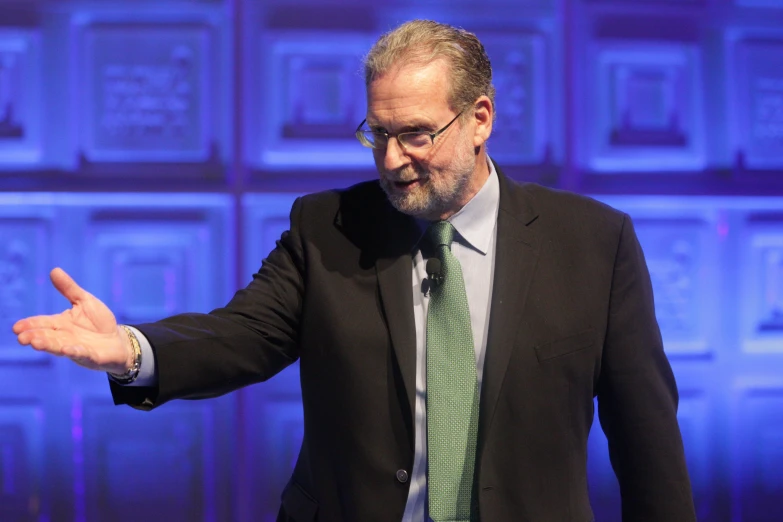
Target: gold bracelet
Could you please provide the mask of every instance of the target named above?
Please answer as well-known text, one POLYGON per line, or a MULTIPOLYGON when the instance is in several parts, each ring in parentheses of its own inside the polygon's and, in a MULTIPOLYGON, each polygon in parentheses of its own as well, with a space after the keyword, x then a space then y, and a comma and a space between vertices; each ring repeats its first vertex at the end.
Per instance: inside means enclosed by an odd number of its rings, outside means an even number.
POLYGON ((133 351, 133 362, 130 368, 123 374, 117 374, 109 372, 109 376, 115 381, 124 385, 130 384, 135 381, 139 374, 141 363, 142 354, 140 345, 137 338, 130 328, 124 325, 120 325, 128 337, 133 351))

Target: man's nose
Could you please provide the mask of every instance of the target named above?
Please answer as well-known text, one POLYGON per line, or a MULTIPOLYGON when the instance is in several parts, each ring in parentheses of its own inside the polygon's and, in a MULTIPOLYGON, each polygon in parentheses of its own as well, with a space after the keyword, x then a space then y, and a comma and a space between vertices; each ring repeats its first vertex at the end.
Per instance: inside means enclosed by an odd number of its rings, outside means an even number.
POLYGON ((390 137, 387 142, 384 157, 384 168, 388 171, 394 171, 407 164, 411 161, 400 144, 396 137, 390 137))

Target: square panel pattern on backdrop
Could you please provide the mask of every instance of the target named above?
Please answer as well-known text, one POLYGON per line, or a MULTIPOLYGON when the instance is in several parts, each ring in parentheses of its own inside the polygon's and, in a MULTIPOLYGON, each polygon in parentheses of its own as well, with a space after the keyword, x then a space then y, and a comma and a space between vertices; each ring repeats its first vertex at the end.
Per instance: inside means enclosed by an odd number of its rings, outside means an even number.
POLYGON ((372 154, 355 139, 354 131, 366 114, 366 97, 360 59, 369 49, 372 40, 367 35, 352 33, 269 33, 260 40, 265 65, 261 70, 259 88, 266 94, 252 93, 252 99, 262 101, 252 133, 259 141, 250 149, 261 151, 255 163, 263 167, 309 166, 325 168, 351 166, 372 166, 372 154))
POLYGON ((165 416, 140 413, 128 408, 117 408, 102 399, 84 401, 81 417, 75 420, 81 424, 73 433, 87 435, 84 439, 77 437, 74 441, 85 458, 78 463, 77 476, 83 477, 83 483, 79 485, 85 494, 82 500, 89 520, 135 521, 139 519, 137 499, 128 491, 144 491, 144 511, 159 520, 215 520, 214 476, 216 472, 215 451, 213 439, 217 425, 212 413, 218 402, 191 404, 181 403, 169 405, 165 416))
POLYGON ((0 397, 0 520, 39 520, 42 498, 41 485, 44 454, 43 434, 45 429, 43 408, 34 403, 21 403, 16 400, 4 400, 0 397))
POLYGON ((663 337, 666 351, 669 356, 707 354, 711 349, 707 337, 709 329, 707 322, 711 309, 709 305, 713 297, 708 294, 715 289, 715 280, 710 280, 708 267, 715 253, 712 249, 714 237, 707 223, 696 218, 684 218, 676 219, 662 216, 657 218, 648 217, 635 219, 635 228, 644 252, 654 292, 656 317, 663 337))
MULTIPOLYGON (((710 413, 709 395, 703 390, 694 388, 678 379, 680 393, 677 417, 681 432, 699 520, 707 519, 713 507, 714 497, 711 486, 714 471, 711 466, 712 441, 709 423, 710 413)), ((618 501, 620 496, 617 480, 609 460, 608 442, 600 425, 596 406, 594 419, 588 442, 588 470, 590 499, 597 520, 604 522, 621 522, 621 514, 618 501)))
POLYGON ((741 308, 742 326, 742 345, 744 350, 748 352, 783 354, 783 214, 762 215, 755 218, 751 214, 745 224, 741 251, 744 259, 743 266, 747 267, 742 274, 742 302, 746 304, 741 308))
POLYGON ((715 472, 712 455, 716 450, 711 423, 711 414, 710 394, 704 389, 689 387, 696 383, 689 383, 680 377, 678 381, 679 400, 677 416, 684 446, 687 464, 691 481, 698 520, 707 520, 714 506, 715 497, 714 489, 711 485, 715 472))
POLYGON ((735 3, 740 6, 756 7, 783 8, 783 0, 735 0, 735 3))
POLYGON ((589 163, 595 171, 641 171, 694 170, 703 168, 705 162, 703 145, 700 55, 698 48, 691 44, 618 42, 596 42, 596 60, 590 120, 594 126, 589 133, 592 139, 589 163))
POLYGON ((282 193, 278 194, 246 194, 242 200, 244 219, 243 227, 245 235, 243 240, 246 247, 242 279, 250 281, 251 275, 261 267, 262 262, 275 247, 276 242, 284 232, 290 228, 290 213, 295 200, 302 194, 291 194, 282 193))
POLYGON ((42 155, 40 139, 40 74, 39 37, 37 31, 0 28, 0 168, 10 166, 39 163, 42 155))
POLYGON ((713 333, 717 327, 719 288, 718 244, 721 237, 715 208, 693 200, 656 197, 613 196, 598 198, 603 202, 629 214, 643 251, 653 287, 656 317, 661 331, 666 352, 671 357, 707 357, 715 351, 713 333))
POLYGON ((254 407, 259 405, 254 402, 252 410, 244 411, 245 415, 257 415, 266 420, 263 426, 269 446, 270 453, 265 459, 267 463, 264 472, 268 477, 286 477, 292 473, 298 457, 304 433, 304 422, 301 399, 298 393, 287 396, 283 395, 277 395, 267 398, 260 411, 254 407))
POLYGON ((80 79, 84 85, 81 103, 83 152, 88 160, 95 162, 149 162, 204 161, 209 157, 212 135, 209 112, 209 29, 205 26, 195 25, 131 24, 94 25, 83 27, 80 79))
MULTIPOLYGON (((263 483, 267 485, 267 493, 254 495, 250 509, 262 520, 274 520, 279 506, 279 494, 293 469, 302 441, 304 428, 299 377, 299 364, 296 363, 260 386, 254 386, 245 390, 244 410, 246 438, 250 445, 243 452, 253 462, 264 462, 265 466, 254 466, 248 479, 253 483, 263 483)), ((246 249, 243 278, 249 279, 251 274, 256 272, 283 232, 289 229, 289 214, 293 203, 298 194, 250 194, 243 199, 244 217, 244 242, 246 249)))
POLYGON ((480 37, 493 66, 493 83, 496 88, 497 117, 494 124, 490 145, 492 158, 504 164, 525 164, 540 163, 544 158, 549 138, 547 119, 549 114, 546 94, 552 90, 545 64, 547 53, 545 36, 538 34, 501 34, 495 33, 480 37))
POLYGON ((737 389, 737 420, 735 424, 733 484, 735 512, 735 520, 759 522, 778 522, 780 518, 780 499, 783 494, 783 381, 775 385, 744 388, 737 389))
POLYGON ((735 111, 736 121, 733 138, 735 150, 743 155, 745 166, 750 168, 769 169, 783 166, 783 37, 777 40, 739 40, 734 43, 733 56, 734 61, 730 68, 731 74, 727 84, 734 94, 731 108, 735 111))
POLYGON ((228 520, 233 512, 229 469, 235 465, 235 401, 231 396, 201 402, 183 401, 168 405, 160 415, 112 406, 105 374, 90 372, 68 361, 16 345, 9 323, 26 316, 57 312, 69 305, 53 288, 46 275, 54 263, 64 267, 83 288, 108 302, 119 320, 150 320, 181 311, 207 311, 223 304, 234 288, 232 200, 229 196, 213 194, 0 193, 0 301, 3 331, 0 346, 0 376, 7 392, 0 400, 0 521, 55 520, 64 515, 74 520, 139 520, 132 491, 145 491, 145 518, 177 520, 228 520))
POLYGON ((101 275, 98 281, 94 281, 96 294, 103 299, 114 312, 119 322, 129 324, 152 321, 181 312, 206 312, 213 306, 216 292, 211 282, 215 268, 212 257, 217 250, 209 246, 216 245, 208 221, 173 215, 163 217, 150 224, 147 212, 141 211, 136 220, 126 215, 115 217, 105 214, 89 223, 88 230, 91 241, 89 258, 96 260, 101 275))
MULTIPOLYGON (((0 362, 10 362, 49 361, 45 354, 19 345, 12 331, 13 324, 21 318, 49 312, 46 309, 49 282, 44 276, 49 270, 50 258, 52 244, 50 227, 48 221, 31 216, 22 216, 0 215, 0 362)), ((23 210, 6 208, 5 212, 19 213, 23 210)))

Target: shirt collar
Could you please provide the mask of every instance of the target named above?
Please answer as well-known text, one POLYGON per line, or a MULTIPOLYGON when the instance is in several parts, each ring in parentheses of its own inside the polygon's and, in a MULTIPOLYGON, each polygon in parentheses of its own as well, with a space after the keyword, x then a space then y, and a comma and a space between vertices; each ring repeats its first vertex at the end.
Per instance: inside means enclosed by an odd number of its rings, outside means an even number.
MULTIPOLYGON (((480 190, 465 206, 447 220, 454 226, 458 236, 462 238, 466 244, 484 255, 488 253, 493 233, 497 220, 500 194, 498 176, 494 164, 488 157, 489 176, 480 190)), ((417 220, 423 233, 431 222, 417 220)))

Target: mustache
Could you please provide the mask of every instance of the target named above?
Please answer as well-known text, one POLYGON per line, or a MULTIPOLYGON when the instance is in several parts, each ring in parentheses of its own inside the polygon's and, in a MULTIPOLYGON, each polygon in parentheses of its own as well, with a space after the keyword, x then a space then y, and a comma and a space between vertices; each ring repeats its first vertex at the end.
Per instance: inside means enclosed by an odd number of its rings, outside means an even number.
POLYGON ((424 180, 429 177, 428 173, 415 170, 417 169, 407 166, 400 170, 395 172, 386 172, 384 177, 391 182, 408 182, 416 180, 424 180))

